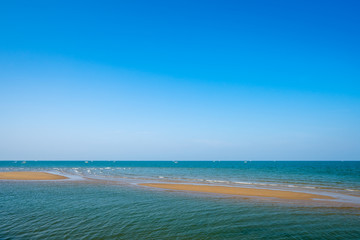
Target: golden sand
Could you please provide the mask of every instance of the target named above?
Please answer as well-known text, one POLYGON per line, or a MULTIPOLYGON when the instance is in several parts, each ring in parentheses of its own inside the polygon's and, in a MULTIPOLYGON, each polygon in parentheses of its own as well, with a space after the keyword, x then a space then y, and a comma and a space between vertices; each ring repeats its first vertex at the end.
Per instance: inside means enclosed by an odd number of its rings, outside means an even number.
POLYGON ((42 172, 21 171, 20 171, 18 172, 0 172, 0 180, 50 180, 67 179, 67 177, 61 176, 59 175, 42 172))
POLYGON ((246 196, 261 197, 269 197, 283 199, 300 200, 323 199, 334 199, 333 197, 315 194, 278 190, 261 189, 233 187, 219 186, 196 185, 182 184, 155 183, 144 183, 139 185, 158 188, 175 190, 190 191, 208 193, 225 194, 246 196))

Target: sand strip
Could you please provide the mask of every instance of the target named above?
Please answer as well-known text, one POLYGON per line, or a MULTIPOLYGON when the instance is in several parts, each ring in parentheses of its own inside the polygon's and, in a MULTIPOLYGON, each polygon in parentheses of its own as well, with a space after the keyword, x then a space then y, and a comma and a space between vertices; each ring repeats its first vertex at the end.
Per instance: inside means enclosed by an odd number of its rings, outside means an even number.
POLYGON ((0 180, 52 180, 65 179, 69 179, 66 177, 58 175, 42 172, 21 171, 20 171, 18 172, 0 172, 0 180))
POLYGON ((333 197, 315 194, 288 191, 263 189, 247 188, 234 187, 218 186, 194 185, 182 184, 174 184, 152 183, 139 184, 139 185, 158 188, 175 190, 190 191, 208 193, 225 194, 246 196, 263 197, 269 197, 283 199, 300 200, 323 199, 335 199, 333 197))

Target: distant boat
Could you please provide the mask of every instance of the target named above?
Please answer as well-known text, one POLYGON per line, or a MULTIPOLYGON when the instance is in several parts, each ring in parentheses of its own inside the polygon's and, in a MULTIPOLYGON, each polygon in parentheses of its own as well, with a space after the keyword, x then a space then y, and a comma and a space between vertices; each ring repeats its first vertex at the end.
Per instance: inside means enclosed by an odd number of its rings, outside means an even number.
POLYGON ((88 163, 88 161, 85 161, 85 163, 88 163))
POLYGON ((26 164, 26 161, 23 161, 22 164, 26 164))
POLYGON ((176 164, 179 162, 175 161, 173 162, 176 164))

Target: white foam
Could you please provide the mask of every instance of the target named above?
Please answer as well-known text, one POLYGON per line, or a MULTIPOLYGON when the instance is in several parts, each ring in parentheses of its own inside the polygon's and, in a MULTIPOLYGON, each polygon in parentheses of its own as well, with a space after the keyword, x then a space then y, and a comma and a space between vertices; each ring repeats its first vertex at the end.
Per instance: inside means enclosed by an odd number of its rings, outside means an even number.
POLYGON ((350 189, 346 189, 344 190, 351 191, 355 191, 357 190, 350 189))
POLYGON ((249 182, 235 182, 233 183, 241 184, 245 184, 250 185, 254 183, 249 182))

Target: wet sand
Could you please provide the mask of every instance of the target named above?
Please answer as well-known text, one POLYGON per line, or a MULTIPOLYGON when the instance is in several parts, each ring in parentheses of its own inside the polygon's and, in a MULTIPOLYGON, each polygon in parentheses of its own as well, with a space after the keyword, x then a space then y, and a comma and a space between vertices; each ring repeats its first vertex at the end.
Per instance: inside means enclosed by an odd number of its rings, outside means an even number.
POLYGON ((292 200, 300 200, 323 199, 335 199, 335 198, 328 196, 298 192, 278 190, 247 188, 234 187, 218 186, 195 185, 183 184, 179 184, 157 183, 144 183, 139 185, 143 186, 174 190, 189 191, 208 193, 223 194, 236 195, 258 197, 267 197, 283 199, 292 200))
POLYGON ((0 180, 50 180, 69 179, 66 177, 54 174, 42 172, 21 171, 20 171, 18 172, 0 172, 0 180))

